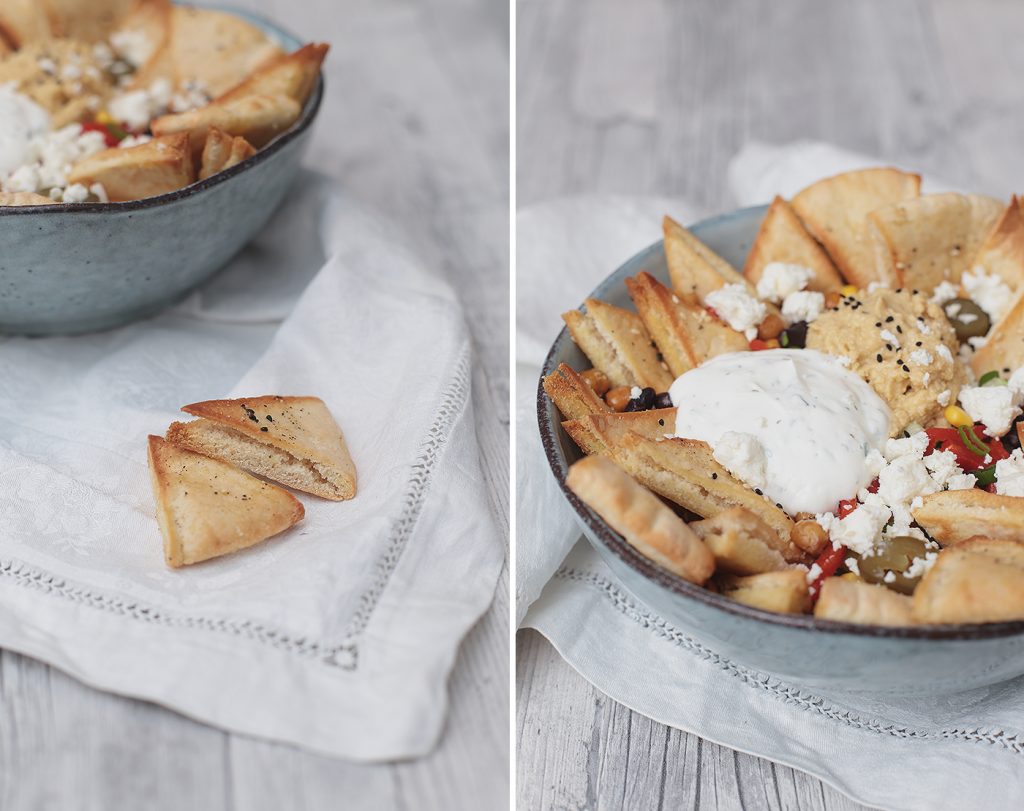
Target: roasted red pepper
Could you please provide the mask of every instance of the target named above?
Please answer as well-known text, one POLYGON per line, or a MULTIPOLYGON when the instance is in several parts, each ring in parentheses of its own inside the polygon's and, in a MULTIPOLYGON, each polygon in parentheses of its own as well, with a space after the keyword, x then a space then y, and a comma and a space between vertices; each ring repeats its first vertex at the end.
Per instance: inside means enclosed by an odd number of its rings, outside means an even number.
POLYGON ((847 549, 844 545, 836 548, 829 544, 814 562, 820 568, 820 572, 809 586, 809 592, 812 600, 816 600, 819 594, 822 582, 827 578, 833 576, 846 559, 847 549))
POLYGON ((86 122, 81 125, 83 132, 100 132, 104 137, 105 142, 108 148, 116 147, 121 140, 115 135, 111 131, 106 125, 96 122, 86 122))
POLYGON ((977 425, 971 429, 981 445, 988 449, 988 453, 991 458, 989 462, 984 462, 985 458, 966 446, 956 428, 930 428, 925 431, 929 438, 929 444, 925 451, 926 456, 937 450, 947 450, 953 453, 959 466, 966 472, 976 471, 989 465, 996 461, 1007 458, 1009 454, 998 439, 991 439, 985 436, 983 426, 977 425))
POLYGON ((836 514, 840 518, 844 518, 854 511, 858 507, 858 502, 856 498, 840 500, 836 514))

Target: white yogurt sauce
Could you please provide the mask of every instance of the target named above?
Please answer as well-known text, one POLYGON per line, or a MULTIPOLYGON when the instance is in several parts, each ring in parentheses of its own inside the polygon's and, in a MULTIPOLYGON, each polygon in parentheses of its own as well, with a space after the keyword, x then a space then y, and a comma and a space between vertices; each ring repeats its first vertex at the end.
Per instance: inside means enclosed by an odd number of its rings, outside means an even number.
POLYGON ((765 495, 791 515, 801 512, 822 513, 836 510, 839 500, 851 498, 874 477, 865 459, 870 451, 883 449, 889 434, 891 411, 869 385, 831 356, 809 349, 763 351, 721 354, 679 377, 670 388, 671 403, 678 408, 675 435, 709 442, 719 462, 751 487, 762 489, 765 495))
POLYGON ((47 111, 27 97, 16 92, 7 84, 0 84, 0 179, 5 178, 29 159, 31 151, 30 144, 32 137, 49 131, 50 121, 47 111))

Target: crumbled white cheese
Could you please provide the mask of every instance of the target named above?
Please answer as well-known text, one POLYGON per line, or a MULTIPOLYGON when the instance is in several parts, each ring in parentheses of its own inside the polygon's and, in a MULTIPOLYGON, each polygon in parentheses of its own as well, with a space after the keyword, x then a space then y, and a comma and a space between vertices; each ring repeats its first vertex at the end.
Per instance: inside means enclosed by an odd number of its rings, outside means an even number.
POLYGON ((891 511, 876 494, 868 494, 867 499, 848 515, 841 519, 830 513, 816 516, 816 520, 828 533, 834 547, 844 546, 862 555, 870 552, 874 549, 879 536, 892 515, 891 511))
POLYGON ((934 360, 933 354, 923 349, 916 349, 910 352, 910 359, 912 363, 923 366, 928 366, 932 364, 934 360))
POLYGON ((205 106, 211 101, 211 95, 202 84, 196 81, 190 81, 183 87, 173 94, 169 103, 169 110, 174 113, 182 113, 205 106))
POLYGON ((825 298, 822 293, 813 291, 797 291, 786 296, 781 309, 782 316, 790 324, 802 321, 809 323, 818 318, 824 308, 825 298))
POLYGON ((144 134, 140 134, 136 135, 129 135, 127 136, 119 142, 118 147, 125 149, 146 144, 152 140, 151 136, 144 134))
POLYGON ((110 43, 117 55, 134 67, 138 68, 146 64, 154 53, 155 45, 151 40, 144 29, 124 29, 113 33, 110 37, 110 43))
POLYGON ((973 421, 983 423, 987 436, 996 437, 1004 435, 1009 429, 1015 418, 1021 414, 1020 403, 1022 398, 1007 386, 988 386, 982 387, 968 386, 961 389, 959 397, 961 405, 973 421))
POLYGON ((1024 497, 1024 452, 1018 447, 1012 452, 1008 458, 996 462, 995 470, 996 482, 996 493, 1002 495, 1024 497))
POLYGON ((891 344, 897 349, 901 348, 901 343, 898 337, 888 329, 882 329, 879 334, 882 339, 888 343, 891 344))
POLYGON ((879 281, 873 281, 868 284, 867 291, 869 294, 881 289, 889 289, 889 285, 887 282, 879 281))
POLYGON ((956 476, 963 474, 962 470, 958 465, 955 454, 947 450, 934 451, 924 458, 924 463, 936 485, 940 488, 944 487, 956 476))
POLYGON ((111 116, 131 129, 146 129, 154 118, 167 112, 172 98, 172 85, 167 79, 157 79, 148 88, 129 91, 113 97, 107 105, 111 116))
POLYGON ((937 559, 939 553, 932 551, 927 551, 923 557, 917 557, 911 560, 910 564, 904 573, 905 577, 912 579, 921 577, 929 571, 937 559))
POLYGON ((865 466, 869 476, 875 479, 886 463, 885 458, 879 450, 871 448, 865 456, 865 466))
POLYGON ((738 284, 728 284, 708 294, 705 299, 705 304, 713 309, 733 329, 745 334, 751 341, 757 335, 757 327, 768 314, 764 303, 751 296, 744 285, 738 284))
POLYGON ((815 274, 812 270, 801 265, 779 262, 770 262, 764 268, 756 287, 758 298, 778 304, 792 294, 804 289, 815 274))
POLYGON ((937 403, 944 408, 949 405, 951 398, 951 391, 947 389, 938 394, 937 398, 937 403))
POLYGON ((925 372, 922 379, 925 386, 928 386, 930 382, 930 372, 925 372))
POLYGON ((961 283, 968 296, 983 310, 988 314, 993 326, 1009 308, 1013 301, 1013 293, 1010 287, 997 275, 987 273, 983 267, 977 266, 961 275, 961 283))
POLYGON ((890 570, 885 572, 883 576, 883 582, 887 583, 887 584, 895 582, 896 576, 893 571, 890 570))
POLYGON ((109 203, 109 197, 103 184, 99 183, 94 183, 89 186, 89 190, 97 199, 101 203, 109 203))
POLYGON ((1008 388, 1009 388, 1019 396, 1024 396, 1024 367, 1021 367, 1012 373, 1007 383, 1008 388))
POLYGON ((47 193, 54 189, 63 189, 67 184, 67 176, 75 163, 106 148, 103 133, 93 131, 85 132, 79 124, 72 124, 59 130, 40 134, 32 138, 29 144, 29 151, 25 162, 4 179, 2 184, 4 190, 47 193))
POLYGON ((934 288, 930 301, 941 306, 947 302, 956 298, 959 296, 959 288, 954 284, 948 281, 943 281, 934 288))
POLYGON ((977 478, 970 474, 964 473, 952 476, 947 482, 947 490, 964 490, 973 489, 977 483, 977 478))
POLYGON ((906 438, 889 438, 882 453, 888 462, 906 455, 921 459, 930 441, 925 431, 920 431, 906 438))
POLYGON ((844 563, 848 569, 856 575, 860 576, 859 561, 855 558, 852 557, 845 559, 844 563))
POLYGON ((642 394, 642 388, 638 386, 632 386, 630 392, 630 399, 635 399, 639 398, 642 394))
POLYGON ((87 201, 89 196, 89 190, 84 184, 72 184, 65 189, 63 193, 63 202, 68 203, 82 203, 87 201))
POLYGON ((897 457, 881 470, 878 476, 879 483, 878 494, 888 506, 908 504, 915 497, 936 492, 939 488, 932 478, 924 460, 911 454, 897 457))
POLYGON ((726 431, 714 445, 714 458, 734 476, 752 488, 763 489, 766 483, 766 459, 763 446, 754 435, 738 432, 726 431))
POLYGON ((952 363, 953 359, 952 354, 946 345, 941 343, 936 346, 936 351, 940 358, 941 358, 948 363, 952 363))
POLYGON ((822 573, 822 569, 818 563, 814 563, 808 570, 805 576, 807 584, 810 585, 814 583, 822 573))

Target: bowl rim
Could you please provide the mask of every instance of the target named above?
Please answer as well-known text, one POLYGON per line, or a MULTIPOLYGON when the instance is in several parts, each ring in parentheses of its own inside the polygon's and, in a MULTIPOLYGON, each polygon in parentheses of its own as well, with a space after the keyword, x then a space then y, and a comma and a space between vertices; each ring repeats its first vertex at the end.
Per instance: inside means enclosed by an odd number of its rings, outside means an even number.
MULTIPOLYGON (((565 481, 568 466, 560 448, 559 432, 563 432, 556 408, 544 392, 543 380, 557 368, 555 357, 571 338, 563 325, 545 358, 537 388, 537 419, 544 452, 555 480, 579 520, 597 540, 640 576, 671 593, 674 599, 694 600, 723 613, 800 632, 818 632, 875 638, 935 640, 978 640, 1011 637, 1024 634, 1024 620, 1002 622, 953 625, 891 626, 861 624, 816 618, 812 615, 775 613, 739 603, 688 581, 659 566, 640 554, 620 535, 568 488, 565 481)), ((622 272, 657 253, 663 253, 663 243, 658 241, 637 252, 597 285, 588 297, 599 298, 622 272)), ((739 209, 701 220, 689 227, 695 231, 763 213, 767 205, 739 209)))
MULTIPOLYGON (((325 80, 321 69, 312 94, 306 103, 298 120, 252 156, 229 168, 177 190, 138 200, 121 202, 68 204, 56 202, 50 204, 34 206, 0 206, 0 217, 43 215, 56 213, 72 216, 110 213, 135 212, 165 205, 203 193, 251 169, 270 158, 308 130, 317 117, 323 101, 325 80)), ((214 4, 189 2, 189 4, 225 12, 255 22, 268 33, 279 41, 302 42, 300 38, 260 14, 244 9, 214 4)))

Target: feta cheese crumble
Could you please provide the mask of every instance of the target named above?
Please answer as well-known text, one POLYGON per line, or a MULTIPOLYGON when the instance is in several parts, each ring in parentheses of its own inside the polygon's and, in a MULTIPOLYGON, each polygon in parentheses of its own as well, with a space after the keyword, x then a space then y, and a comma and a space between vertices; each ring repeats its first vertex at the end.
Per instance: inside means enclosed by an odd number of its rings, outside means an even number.
POLYGON ((750 295, 745 286, 738 284, 728 284, 708 294, 705 299, 706 305, 712 308, 731 328, 745 334, 749 341, 756 337, 757 327, 767 315, 767 309, 764 303, 750 295))
POLYGON ((766 483, 766 459, 764 448, 755 436, 747 433, 730 431, 723 433, 714 446, 714 458, 733 475, 752 488, 763 488, 766 483))
POLYGON ((783 302, 781 312, 783 318, 790 324, 802 321, 809 323, 818 318, 823 310, 826 301, 823 293, 811 291, 797 291, 787 295, 783 302))
POLYGON ((1012 452, 1008 458, 996 462, 995 470, 996 480, 996 493, 1002 495, 1024 497, 1024 452, 1018 447, 1012 452))
POLYGON ((989 315, 993 325, 1006 313, 1013 301, 1013 293, 1009 286, 997 275, 987 273, 983 267, 977 266, 962 275, 961 283, 968 296, 989 315))
POLYGON ((795 264, 779 262, 770 262, 764 268, 756 287, 758 298, 778 304, 792 294, 804 289, 815 274, 811 269, 795 264))
POLYGON ((1008 431, 1016 417, 1020 415, 1021 396, 1007 386, 988 386, 982 387, 968 386, 961 389, 959 396, 961 406, 974 421, 982 423, 985 427, 985 434, 991 437, 1000 437, 1008 431))
POLYGON ((959 297, 959 288, 954 284, 948 281, 943 281, 936 286, 931 297, 931 302, 941 306, 947 302, 959 297))

